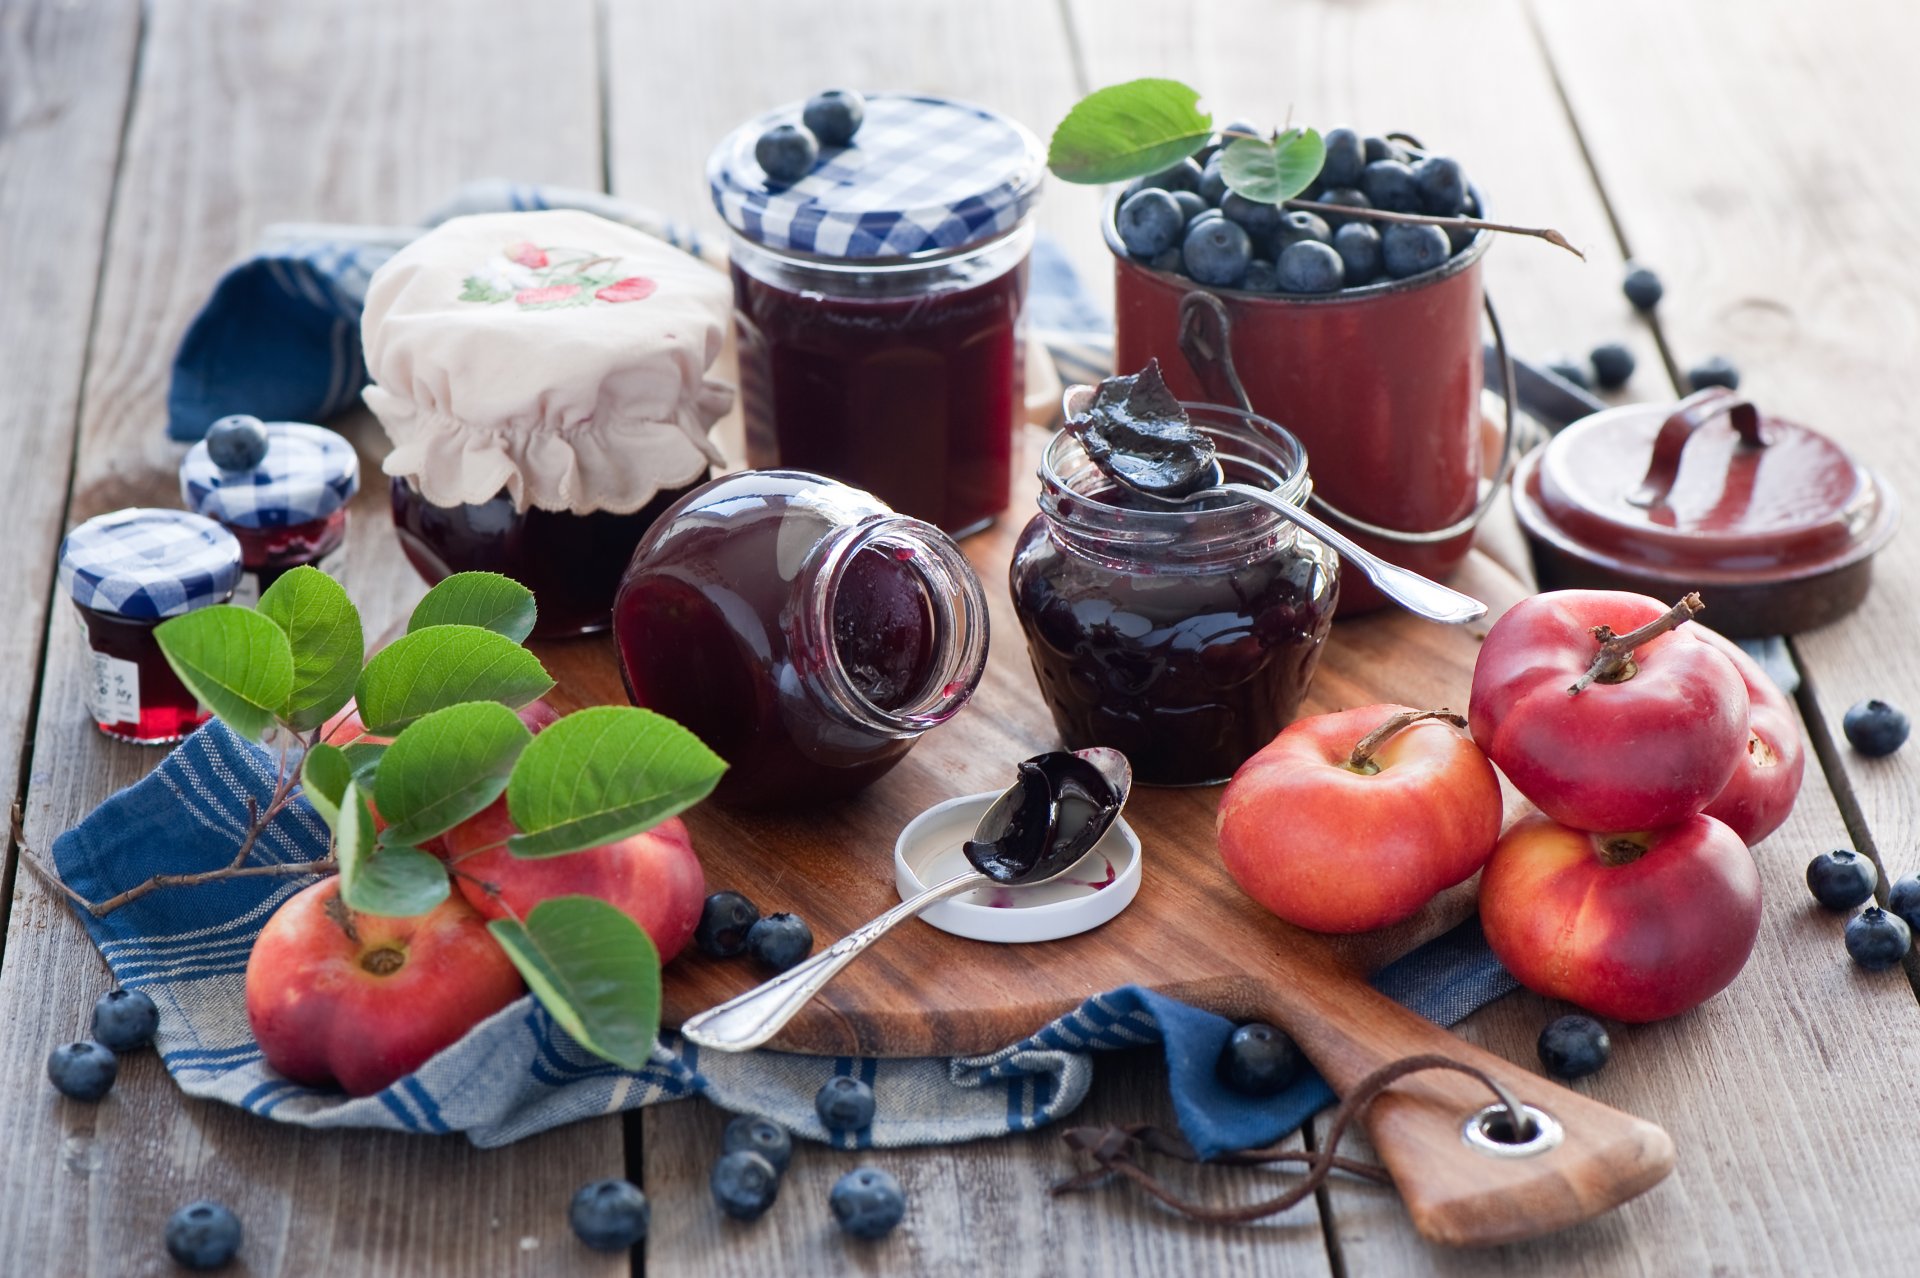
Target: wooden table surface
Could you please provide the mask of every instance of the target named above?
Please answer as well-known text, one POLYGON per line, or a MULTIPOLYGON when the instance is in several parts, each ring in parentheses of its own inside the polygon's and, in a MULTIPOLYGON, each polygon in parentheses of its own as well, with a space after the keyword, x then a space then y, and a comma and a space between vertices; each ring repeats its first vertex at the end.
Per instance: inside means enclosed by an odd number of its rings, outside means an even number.
MULTIPOLYGON (((494 175, 604 190, 714 226, 701 174, 709 144, 748 112, 833 84, 924 89, 986 102, 1045 132, 1086 89, 1147 73, 1184 77, 1231 115, 1408 130, 1459 158, 1510 219, 1559 227, 1588 250, 1588 264, 1529 241, 1498 244, 1486 269, 1518 351, 1536 358, 1622 338, 1641 356, 1630 397, 1671 397, 1674 371, 1717 351, 1733 357, 1763 404, 1828 431, 1920 498, 1920 440, 1907 421, 1920 338, 1920 169, 1907 158, 1920 95, 1920 13, 1904 0, 1619 0, 1603 7, 1562 0, 972 0, 796 0, 720 6, 644 0, 0 0, 0 602, 0 783, 24 804, 28 845, 40 848, 161 756, 101 739, 79 710, 80 639, 54 592, 55 548, 64 527, 128 503, 172 504, 178 448, 162 432, 170 355, 221 270, 274 221, 412 222, 464 181, 494 175), (1668 294, 1652 322, 1632 314, 1617 287, 1628 254, 1659 269, 1668 294)), ((129 1058, 109 1104, 64 1102, 43 1081, 44 1053, 80 1030, 106 973, 71 914, 6 852, 0 863, 0 1275, 166 1274, 160 1223, 181 1202, 212 1195, 236 1207, 248 1231, 241 1273, 394 1275, 621 1274, 629 1261, 588 1252, 565 1229, 564 1200, 585 1179, 628 1174, 654 1201, 651 1273, 1340 1274, 1906 1274, 1920 1245, 1920 1015, 1909 968, 1868 976, 1846 962, 1837 920, 1811 906, 1801 872, 1813 852, 1853 842, 1893 877, 1920 869, 1920 747, 1870 761, 1845 747, 1839 715, 1869 694, 1920 710, 1920 539, 1906 535, 1880 557, 1875 593, 1856 617, 1792 641, 1815 766, 1791 823, 1758 849, 1767 907, 1755 959, 1730 991, 1674 1022, 1615 1031, 1614 1063, 1583 1088, 1667 1127, 1680 1151, 1673 1177, 1612 1216, 1534 1243, 1463 1255, 1422 1244, 1388 1190, 1341 1180, 1279 1219, 1247 1229, 1191 1226, 1117 1188, 1048 1202, 1043 1190, 1072 1166, 1055 1133, 871 1156, 908 1186, 910 1222, 881 1247, 848 1247, 829 1222, 823 1196, 847 1160, 801 1152, 775 1214, 751 1229, 721 1221, 704 1185, 723 1115, 698 1101, 578 1125, 493 1152, 456 1139, 300 1131, 180 1097, 150 1053, 129 1058)), ((375 634, 420 593, 367 500, 351 554, 353 586, 375 634)), ((1085 1120, 1168 1119, 1151 1055, 1103 1061, 1085 1120)), ((1040 215, 1095 287, 1109 288, 1092 190, 1052 184, 1040 215)), ((1469 1039, 1520 1062, 1556 1006, 1524 993, 1492 1005, 1462 1025, 1469 1039)), ((1261 1173, 1194 1173, 1219 1195, 1271 1193, 1261 1173)), ((364 414, 344 427, 371 450, 380 437, 364 414)))

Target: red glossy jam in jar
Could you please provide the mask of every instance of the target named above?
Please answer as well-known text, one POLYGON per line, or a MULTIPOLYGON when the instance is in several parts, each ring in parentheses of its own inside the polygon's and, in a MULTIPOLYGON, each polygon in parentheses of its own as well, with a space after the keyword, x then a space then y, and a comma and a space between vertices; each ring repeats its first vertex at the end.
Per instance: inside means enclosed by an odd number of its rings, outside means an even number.
POLYGON ((181 511, 135 508, 97 517, 73 529, 61 544, 60 575, 63 588, 73 600, 89 644, 82 694, 95 723, 108 736, 144 745, 177 742, 211 717, 168 665, 154 632, 165 619, 229 601, 242 574, 240 545, 216 522, 181 511))
POLYGON ((748 471, 717 479, 676 502, 647 533, 619 590, 613 627, 631 700, 685 724, 729 764, 715 797, 741 805, 803 805, 849 795, 875 780, 901 759, 921 733, 951 717, 968 700, 984 669, 987 640, 986 601, 980 583, 951 539, 930 525, 894 513, 872 496, 821 476, 795 471, 748 471))
MULTIPOLYGON (((1095 468, 1078 443, 1062 431, 1042 460, 1040 510, 1016 544, 1010 571, 1011 590, 1040 687, 1067 748, 1112 747, 1128 755, 1137 781, 1184 786, 1222 781, 1293 719, 1305 695, 1329 632, 1338 596, 1338 560, 1333 552, 1265 507, 1230 498, 1172 511, 1120 492, 1095 468)), ((1193 424, 1213 437, 1228 481, 1260 484, 1300 503, 1310 490, 1304 449, 1279 426, 1233 409, 1187 404, 1193 424)))
POLYGON ((708 163, 713 198, 732 231, 729 246, 749 465, 820 472, 870 492, 898 511, 959 535, 983 527, 1008 506, 1013 432, 1024 405, 1024 307, 1032 229, 1027 220, 1044 171, 1039 144, 1018 124, 977 107, 925 95, 869 95, 863 124, 848 146, 826 149, 812 172, 792 184, 771 182, 753 159, 753 144, 767 127, 799 118, 797 103, 747 123, 721 143, 708 163))
POLYGON ((204 440, 194 445, 183 458, 179 472, 183 503, 190 511, 221 523, 239 541, 245 573, 235 591, 235 602, 251 605, 281 576, 295 567, 313 566, 339 577, 348 529, 348 505, 360 486, 358 459, 350 443, 335 432, 307 423, 262 423, 268 448, 256 467, 235 471, 224 470, 214 462, 204 440))

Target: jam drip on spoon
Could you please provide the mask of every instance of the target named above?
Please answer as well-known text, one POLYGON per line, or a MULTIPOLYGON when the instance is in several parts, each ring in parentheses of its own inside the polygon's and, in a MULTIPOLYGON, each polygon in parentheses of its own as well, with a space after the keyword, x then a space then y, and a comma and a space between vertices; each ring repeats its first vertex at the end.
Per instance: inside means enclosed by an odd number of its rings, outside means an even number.
POLYGON ((1082 858, 1111 824, 1121 801, 1098 768, 1070 752, 1056 751, 1029 758, 1018 765, 1017 802, 997 801, 994 808, 1001 818, 997 831, 984 822, 978 834, 992 837, 969 840, 963 848, 967 859, 980 873, 1005 886, 1050 879, 1082 858))
POLYGON ((1219 483, 1213 439, 1192 427, 1186 411, 1165 384, 1155 360, 1150 360, 1139 374, 1102 379, 1084 414, 1067 420, 1066 426, 1101 470, 1128 487, 1156 497, 1179 500, 1219 483))

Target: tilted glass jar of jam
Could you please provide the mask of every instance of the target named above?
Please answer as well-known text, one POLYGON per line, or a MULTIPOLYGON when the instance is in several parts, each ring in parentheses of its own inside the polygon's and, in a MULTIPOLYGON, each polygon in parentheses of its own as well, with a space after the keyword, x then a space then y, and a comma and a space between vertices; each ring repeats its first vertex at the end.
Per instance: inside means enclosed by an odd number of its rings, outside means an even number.
POLYGON ((211 717, 175 674, 160 649, 154 630, 165 619, 229 601, 242 574, 242 547, 233 535, 213 520, 177 510, 134 508, 95 517, 71 530, 61 544, 59 570, 62 588, 73 600, 88 641, 88 664, 83 680, 83 697, 98 728, 109 736, 143 745, 177 742, 211 717))
POLYGON ((824 148, 813 170, 792 183, 774 181, 757 164, 754 143, 771 126, 799 121, 799 103, 743 124, 716 147, 707 166, 713 200, 727 224, 749 465, 817 471, 866 490, 898 511, 959 535, 986 525, 1009 501, 1013 430, 1023 404, 1024 305, 1032 230, 1028 220, 1044 173, 1044 153, 1031 133, 1005 117, 968 104, 924 95, 876 94, 866 97, 864 120, 846 146, 824 148))
MULTIPOLYGON (((1071 750, 1103 745, 1124 751, 1141 783, 1179 785, 1221 782, 1292 720, 1305 694, 1330 628, 1338 593, 1338 566, 1335 554, 1268 508, 1228 497, 1173 510, 1124 493, 1096 468, 1074 437, 1062 431, 1047 448, 1041 468, 1040 512, 1023 531, 1010 564, 1011 589, 1037 679, 1065 743, 1071 750)), ((1282 428, 1257 416, 1217 406, 1186 404, 1192 424, 1213 438, 1226 479, 1271 488, 1292 502, 1304 502, 1311 487, 1303 447, 1282 428)))
POLYGON ((182 460, 179 472, 183 504, 192 512, 219 522, 239 541, 245 569, 233 601, 251 606, 281 575, 298 566, 312 566, 339 577, 348 527, 348 506, 359 487, 359 461, 349 441, 331 430, 304 423, 263 423, 267 450, 256 466, 246 470, 224 470, 213 459, 204 440, 194 445, 182 460))
POLYGON ((793 471, 747 471, 717 479, 679 501, 648 531, 620 588, 613 624, 631 700, 683 723, 730 765, 715 793, 724 802, 747 805, 810 804, 854 793, 895 766, 922 733, 950 718, 969 699, 984 669, 989 633, 984 589, 956 545, 936 527, 895 513, 870 495, 815 474, 793 471))
POLYGON ((724 275, 698 259, 627 226, 574 210, 464 216, 443 223, 387 261, 370 281, 361 331, 372 384, 364 396, 395 444, 386 461, 395 530, 410 561, 429 583, 468 569, 513 576, 535 593, 538 638, 607 629, 618 580, 655 516, 706 477, 723 460, 708 431, 733 402, 731 388, 706 376, 724 341, 729 292, 724 275))

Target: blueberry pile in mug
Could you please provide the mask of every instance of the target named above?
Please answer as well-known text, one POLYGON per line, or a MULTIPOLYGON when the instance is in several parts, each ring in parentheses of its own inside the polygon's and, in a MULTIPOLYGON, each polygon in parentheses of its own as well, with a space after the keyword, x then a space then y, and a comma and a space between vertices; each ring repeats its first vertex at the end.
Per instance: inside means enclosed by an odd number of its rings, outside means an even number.
MULTIPOLYGON (((1116 231, 1131 256, 1154 269, 1177 273, 1208 286, 1297 295, 1325 294, 1418 275, 1438 268, 1472 241, 1472 228, 1370 220, 1284 208, 1251 200, 1226 188, 1218 145, 1159 173, 1133 181, 1124 191, 1115 213, 1116 231)), ((1419 154, 1393 141, 1338 127, 1325 134, 1325 159, 1319 176, 1298 198, 1325 204, 1440 216, 1478 216, 1480 211, 1459 162, 1444 156, 1419 154)), ((1233 124, 1228 132, 1255 132, 1251 125, 1233 124)))

